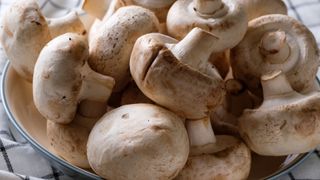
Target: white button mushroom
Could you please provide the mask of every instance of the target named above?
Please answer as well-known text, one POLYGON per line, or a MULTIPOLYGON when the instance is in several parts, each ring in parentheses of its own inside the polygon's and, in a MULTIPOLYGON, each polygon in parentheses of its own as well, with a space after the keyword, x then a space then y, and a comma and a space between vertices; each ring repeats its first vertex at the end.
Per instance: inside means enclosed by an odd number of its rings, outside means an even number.
POLYGON ((256 18, 264 15, 273 14, 282 14, 287 15, 287 8, 285 3, 281 0, 236 0, 240 3, 241 3, 246 10, 248 17, 248 19, 249 21, 256 18))
POLYGON ((220 45, 216 51, 217 52, 221 52, 227 49, 234 47, 237 43, 241 41, 247 29, 247 17, 245 11, 237 1, 233 0, 179 0, 174 3, 170 9, 168 13, 167 20, 167 27, 169 35, 177 39, 182 39, 190 31, 195 27, 198 27, 212 33, 219 38, 216 43, 220 45))
POLYGON ((251 149, 255 152, 261 155, 276 156, 303 153, 314 149, 320 142, 320 95, 318 91, 307 95, 303 95, 298 93, 292 89, 284 74, 279 71, 275 71, 267 75, 262 76, 261 81, 263 89, 264 100, 261 106, 256 109, 246 109, 240 118, 239 123, 240 134, 251 149))
POLYGON ((155 15, 150 11, 144 8, 136 6, 130 6, 121 8, 113 15, 103 23, 102 27, 99 28, 97 34, 90 39, 90 56, 88 61, 91 68, 100 73, 115 78, 116 84, 115 91, 121 90, 129 80, 129 64, 130 56, 134 43, 138 37, 144 34, 158 31, 159 23, 155 15))
POLYGON ((139 88, 148 98, 159 104, 188 119, 187 124, 187 128, 191 146, 191 151, 199 146, 205 146, 210 149, 215 147, 215 137, 210 123, 209 114, 213 109, 222 103, 224 93, 224 83, 218 72, 208 62, 210 55, 216 47, 217 38, 211 34, 199 28, 194 28, 183 40, 179 42, 167 36, 159 34, 149 34, 141 37, 137 40, 132 53, 130 61, 130 68, 132 76, 139 88))
POLYGON ((220 179, 239 180, 246 179, 249 175, 251 164, 251 156, 250 151, 245 144, 238 139, 230 136, 219 135, 221 136, 217 136, 217 144, 226 147, 221 151, 210 154, 206 154, 194 156, 190 156, 184 168, 179 174, 176 179, 179 180, 205 180, 220 179))
POLYGON ((96 173, 104 178, 109 179, 125 180, 130 179, 142 180, 147 179, 172 179, 176 177, 187 161, 189 150, 188 136, 182 120, 182 118, 167 110, 155 105, 147 104, 133 104, 122 106, 113 110, 104 115, 95 125, 90 134, 87 146, 88 159, 92 168, 96 173))
POLYGON ((35 63, 41 50, 45 45, 48 42, 55 36, 64 32, 70 31, 78 33, 83 33, 85 30, 76 13, 71 13, 66 17, 55 19, 50 19, 49 27, 45 18, 41 13, 40 9, 35 0, 25 0, 21 1, 17 0, 11 5, 3 16, 2 23, 0 30, 0 39, 6 53, 13 67, 21 77, 31 82, 35 63))
POLYGON ((67 33, 56 38, 51 41, 42 49, 35 67, 35 72, 33 78, 33 98, 36 106, 40 113, 47 119, 59 123, 70 123, 74 117, 79 104, 81 111, 86 117, 94 116, 105 113, 103 112, 96 112, 95 107, 91 107, 93 110, 82 108, 82 103, 94 105, 96 104, 100 105, 106 102, 111 94, 114 83, 112 78, 93 72, 88 66, 84 66, 88 56, 88 47, 86 39, 82 36, 71 33, 67 33))
POLYGON ((267 15, 255 19, 249 22, 249 28, 244 38, 231 52, 231 65, 235 79, 239 79, 246 84, 249 90, 258 95, 262 95, 261 90, 260 79, 261 75, 274 70, 282 70, 286 75, 293 89, 303 93, 310 91, 313 87, 319 63, 319 51, 315 39, 310 31, 302 24, 296 20, 286 15, 267 15))

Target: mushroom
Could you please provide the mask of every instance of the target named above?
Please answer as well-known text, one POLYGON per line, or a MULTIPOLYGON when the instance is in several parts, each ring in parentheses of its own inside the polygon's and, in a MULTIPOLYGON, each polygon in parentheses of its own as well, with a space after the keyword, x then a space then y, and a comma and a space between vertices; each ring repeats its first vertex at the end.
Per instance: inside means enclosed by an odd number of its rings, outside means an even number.
POLYGON ((261 77, 264 100, 260 107, 255 109, 246 109, 239 120, 239 124, 240 134, 250 148, 252 150, 260 155, 273 156, 278 156, 302 153, 309 151, 315 148, 320 144, 320 96, 319 92, 312 92, 307 95, 303 95, 293 90, 283 71, 276 70, 261 77))
POLYGON ((70 13, 66 18, 50 19, 50 23, 49 27, 45 18, 42 14, 38 5, 35 0, 25 0, 23 1, 15 1, 8 9, 4 15, 2 21, 2 25, 0 29, 0 39, 6 53, 13 67, 21 77, 30 82, 32 81, 34 66, 41 50, 54 36, 63 32, 74 30, 78 33, 83 33, 84 28, 76 13, 70 13))
POLYGON ((103 26, 98 29, 96 36, 93 36, 90 42, 90 53, 88 62, 91 68, 99 73, 113 77, 116 80, 115 91, 119 91, 129 82, 129 61, 131 52, 136 39, 142 35, 148 33, 158 31, 159 23, 155 15, 150 11, 141 7, 135 6, 122 7, 104 23, 103 26))
POLYGON ((144 103, 153 104, 153 101, 151 100, 142 93, 134 82, 130 82, 126 88, 123 92, 121 98, 121 105, 132 104, 140 103, 144 103))
POLYGON ((179 174, 176 179, 178 180, 193 179, 209 180, 216 179, 228 179, 232 180, 241 179, 247 179, 250 171, 251 163, 251 158, 250 149, 239 139, 231 136, 219 135, 217 137, 217 143, 220 146, 224 146, 225 148, 219 152, 194 156, 190 156, 185 166, 179 174))
POLYGON ((248 19, 249 21, 261 16, 265 15, 274 14, 282 14, 287 15, 287 11, 288 11, 285 3, 281 0, 238 0, 239 3, 243 5, 243 6, 246 10, 248 17, 248 19))
POLYGON ((312 89, 319 63, 319 51, 315 39, 310 31, 302 24, 298 21, 286 15, 268 15, 257 18, 249 22, 249 28, 244 38, 231 52, 231 62, 234 78, 240 80, 245 83, 249 90, 260 97, 262 93, 260 81, 260 76, 271 71, 280 70, 285 73, 293 89, 302 93, 306 93, 312 89))
POLYGON ((93 170, 102 177, 108 179, 115 179, 119 180, 134 179, 140 180, 145 179, 173 179, 184 166, 188 158, 189 148, 188 136, 183 123, 183 119, 175 114, 165 109, 155 105, 147 104, 131 104, 122 106, 107 113, 96 123, 89 136, 87 147, 87 154, 89 162, 93 170))
POLYGON ((168 13, 167 20, 167 27, 169 35, 179 40, 186 36, 194 27, 198 27, 212 33, 219 38, 216 43, 220 45, 216 50, 216 52, 221 52, 230 48, 234 47, 237 43, 241 41, 247 29, 247 17, 245 11, 241 6, 238 1, 230 0, 181 0, 175 2, 170 9, 168 13))
POLYGON ((149 98, 156 103, 170 110, 187 119, 187 126, 191 147, 191 152, 198 147, 206 146, 210 149, 215 147, 215 139, 210 122, 209 115, 210 111, 222 103, 224 92, 224 85, 222 79, 216 70, 208 62, 210 55, 215 49, 217 38, 211 34, 199 28, 194 28, 183 40, 179 42, 165 35, 153 33, 140 37, 136 42, 130 60, 130 70, 132 76, 140 90, 149 98))
POLYGON ((88 118, 83 116, 78 113, 70 124, 61 124, 50 121, 47 121, 47 135, 50 145, 57 154, 72 164, 79 167, 88 169, 90 166, 87 157, 87 149, 86 147, 89 135, 90 132, 96 122, 97 122, 98 118, 88 118))
POLYGON ((103 114, 105 110, 94 106, 98 105, 105 104, 111 93, 115 82, 112 78, 97 73, 91 70, 86 64, 86 60, 88 56, 88 47, 86 39, 82 36, 72 33, 66 33, 66 34, 59 36, 51 41, 42 49, 35 67, 35 72, 33 78, 33 97, 35 105, 39 111, 45 118, 54 122, 65 124, 70 123, 74 118, 78 106, 85 117, 94 117, 103 114), (90 108, 82 108, 82 106, 89 106, 90 108))
POLYGON ((223 79, 225 79, 229 72, 230 66, 230 50, 226 50, 226 51, 216 53, 212 53, 209 59, 209 63, 211 63, 218 71, 220 75, 223 79))

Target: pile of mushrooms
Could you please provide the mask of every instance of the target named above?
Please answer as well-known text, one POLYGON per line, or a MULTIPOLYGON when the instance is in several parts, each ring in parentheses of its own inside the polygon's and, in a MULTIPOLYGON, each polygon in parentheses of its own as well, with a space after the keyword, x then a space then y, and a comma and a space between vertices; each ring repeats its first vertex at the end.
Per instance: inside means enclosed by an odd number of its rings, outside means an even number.
POLYGON ((320 144, 320 95, 315 86, 316 72, 319 64, 319 51, 313 35, 303 24, 288 16, 285 4, 280 0, 164 0, 84 0, 82 6, 85 11, 96 19, 88 34, 76 13, 72 12, 65 17, 50 19, 43 16, 35 0, 26 0, 14 2, 4 17, 0 30, 1 43, 13 67, 21 77, 32 83, 34 103, 41 115, 47 119, 47 135, 52 150, 58 155, 72 164, 85 169, 91 169, 103 178, 112 179, 245 179, 249 176, 251 165, 251 151, 264 156, 282 156, 310 151, 320 144))

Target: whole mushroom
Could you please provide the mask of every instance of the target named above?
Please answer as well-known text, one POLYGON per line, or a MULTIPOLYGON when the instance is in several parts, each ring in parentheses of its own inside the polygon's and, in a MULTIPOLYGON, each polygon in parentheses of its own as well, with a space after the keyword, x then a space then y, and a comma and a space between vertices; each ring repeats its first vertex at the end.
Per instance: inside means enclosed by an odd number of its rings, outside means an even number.
POLYGON ((177 176, 187 161, 189 150, 188 136, 183 123, 183 119, 175 114, 165 109, 155 105, 147 104, 133 104, 122 106, 113 110, 104 115, 96 124, 90 134, 87 146, 88 159, 91 166, 94 171, 103 178, 123 180, 130 179, 138 180, 145 179, 172 179, 177 176))
POLYGON ((211 52, 215 49, 217 38, 211 34, 199 28, 195 28, 179 43, 170 37, 160 34, 153 33, 142 36, 136 42, 130 60, 130 70, 132 76, 140 90, 149 98, 156 103, 170 110, 187 119, 187 128, 191 146, 191 151, 200 147, 205 146, 209 149, 215 148, 215 139, 210 122, 209 113, 222 102, 224 94, 224 83, 218 72, 208 62, 211 52))
POLYGON ((105 112, 106 107, 103 109, 99 108, 101 104, 105 104, 111 93, 115 82, 114 82, 113 78, 99 74, 93 71, 85 64, 88 56, 88 45, 85 37, 72 33, 66 33, 66 34, 59 36, 48 43, 42 50, 37 61, 33 78, 33 97, 35 105, 39 111, 45 118, 54 122, 65 124, 69 123, 73 120, 78 108, 81 109, 82 115, 89 117, 94 117, 105 112), (84 105, 91 108, 82 108, 84 105))
POLYGON ((158 31, 159 23, 155 15, 150 11, 144 8, 136 6, 129 6, 127 7, 123 7, 116 11, 116 13, 106 20, 98 30, 95 37, 94 35, 90 41, 90 54, 88 62, 91 68, 99 73, 113 77, 116 80, 115 91, 120 91, 129 81, 129 64, 130 56, 134 43, 141 35, 152 32, 158 31))
POLYGON ((263 91, 264 101, 260 107, 255 109, 246 109, 239 120, 239 124, 240 134, 250 148, 252 150, 260 155, 275 156, 279 156, 302 153, 312 150, 320 143, 320 96, 319 92, 314 92, 307 95, 303 95, 293 90, 284 73, 278 70, 262 76, 261 80, 263 91))
POLYGON ((268 15, 257 18, 249 22, 249 28, 244 38, 231 52, 231 62, 234 78, 240 80, 245 83, 249 90, 255 94, 261 96, 262 92, 260 81, 260 76, 271 71, 280 70, 286 75, 293 89, 299 92, 306 93, 312 90, 319 63, 319 51, 315 39, 310 31, 302 24, 296 20, 286 15, 275 15, 268 15))
POLYGON ((30 82, 32 81, 34 66, 41 50, 52 38, 60 34, 70 31, 82 34, 85 30, 76 13, 71 13, 65 17, 55 19, 51 19, 47 22, 45 18, 42 14, 38 5, 35 0, 25 0, 23 1, 17 0, 10 6, 2 18, 2 23, 0 30, 0 37, 1 43, 13 67, 21 77, 30 82))

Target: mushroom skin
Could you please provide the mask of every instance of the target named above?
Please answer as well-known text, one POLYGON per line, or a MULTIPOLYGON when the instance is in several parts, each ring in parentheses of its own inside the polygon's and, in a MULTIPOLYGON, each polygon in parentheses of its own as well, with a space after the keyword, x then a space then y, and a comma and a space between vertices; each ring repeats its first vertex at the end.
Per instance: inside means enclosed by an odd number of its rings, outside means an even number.
POLYGON ((189 157, 187 162, 185 166, 176 178, 177 180, 194 179, 208 180, 217 179, 222 179, 239 180, 246 179, 249 174, 251 166, 251 153, 249 148, 239 139, 235 138, 231 136, 217 135, 217 142, 226 140, 226 137, 233 139, 232 145, 228 147, 221 151, 211 154, 207 154, 192 156, 189 157))
POLYGON ((82 115, 76 114, 75 118, 71 123, 66 125, 53 122, 48 120, 47 123, 47 135, 49 142, 51 146, 57 154, 72 164, 79 167, 89 169, 90 167, 87 157, 87 150, 86 146, 90 132, 95 123, 97 122, 98 118, 91 118, 83 117, 82 115))
POLYGON ((293 90, 285 75, 280 71, 275 71, 262 77, 261 80, 263 88, 264 100, 261 106, 255 109, 246 109, 243 114, 239 119, 239 129, 242 137, 251 150, 261 155, 272 156, 280 156, 307 152, 315 148, 320 144, 320 96, 319 92, 314 92, 307 95, 303 95, 293 90))
MULTIPOLYGON (((104 76, 92 71, 86 64, 86 62, 88 55, 88 45, 85 37, 74 33, 67 33, 57 37, 48 43, 42 50, 37 61, 33 78, 33 97, 35 105, 41 114, 47 119, 59 123, 66 124, 71 122, 74 118, 79 102, 81 108, 81 102, 85 100, 90 101, 88 102, 102 103, 108 99, 112 91, 114 85, 114 81, 111 77, 104 76)), ((92 112, 84 112, 84 115, 92 114, 92 112)))
POLYGON ((116 179, 120 180, 133 179, 141 180, 142 179, 173 179, 183 167, 187 160, 189 151, 189 145, 187 133, 183 123, 183 119, 175 114, 165 109, 155 105, 147 104, 133 104, 119 107, 105 114, 95 125, 89 136, 87 147, 88 159, 93 170, 102 177, 108 179, 116 179))
POLYGON ((298 21, 286 15, 275 15, 268 15, 257 18, 249 22, 249 28, 244 38, 236 47, 231 50, 231 65, 234 78, 240 80, 245 83, 249 90, 256 95, 261 96, 262 92, 260 81, 260 76, 274 70, 280 70, 285 73, 293 89, 302 93, 306 93, 312 89, 319 64, 319 51, 314 37, 310 31, 302 24, 298 21))
POLYGON ((167 26, 168 34, 173 37, 179 40, 186 36, 194 27, 198 27, 212 33, 220 39, 216 42, 220 45, 216 51, 217 52, 221 52, 225 50, 229 49, 235 46, 243 37, 247 29, 247 16, 244 9, 243 9, 238 1, 230 0, 215 0, 211 1, 201 0, 179 0, 174 3, 170 9, 167 16, 167 26))
POLYGON ((208 61, 213 47, 209 41, 211 35, 197 28, 194 30, 184 42, 176 44, 177 40, 165 35, 153 33, 142 36, 136 42, 130 60, 130 70, 132 76, 140 90, 149 98, 158 104, 171 110, 181 116, 191 119, 201 119, 207 117, 210 110, 221 103, 224 95, 224 85, 222 79, 216 70, 209 65, 208 61), (205 42, 201 38, 208 40, 208 44, 198 44, 198 42, 205 42), (190 41, 194 43, 191 47, 190 41), (193 38, 200 38, 193 41, 193 38), (192 67, 198 65, 202 67, 192 67))
POLYGON ((271 14, 280 14, 287 15, 288 10, 287 9, 286 4, 282 1, 284 0, 238 0, 239 3, 242 4, 246 11, 248 16, 248 20, 250 21, 258 17, 271 14))
POLYGON ((159 28, 159 23, 155 15, 150 11, 144 8, 136 6, 129 6, 127 7, 123 7, 117 10, 98 30, 96 36, 91 37, 90 46, 90 53, 88 62, 91 68, 99 73, 113 77, 115 79, 116 83, 114 91, 120 91, 128 83, 130 74, 129 69, 129 62, 132 49, 136 39, 145 34, 152 32, 157 32, 159 28))
POLYGON ((17 1, 13 2, 4 15, 2 19, 2 26, 0 29, 0 39, 5 52, 13 67, 21 77, 25 79, 30 82, 32 81, 33 69, 39 54, 42 48, 49 42, 51 38, 48 26, 44 16, 41 14, 40 9, 38 5, 35 0, 26 0, 24 1, 17 1))
POLYGON ((61 34, 68 32, 73 32, 81 34, 86 31, 76 12, 70 12, 67 16, 59 18, 45 19, 40 10, 39 6, 35 0, 26 0, 24 1, 17 1, 13 2, 6 12, 2 20, 2 25, 0 29, 0 40, 9 59, 13 67, 21 77, 30 82, 32 81, 34 67, 40 52, 45 45, 53 38, 61 34))

